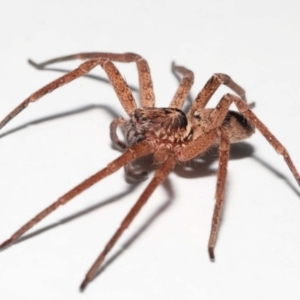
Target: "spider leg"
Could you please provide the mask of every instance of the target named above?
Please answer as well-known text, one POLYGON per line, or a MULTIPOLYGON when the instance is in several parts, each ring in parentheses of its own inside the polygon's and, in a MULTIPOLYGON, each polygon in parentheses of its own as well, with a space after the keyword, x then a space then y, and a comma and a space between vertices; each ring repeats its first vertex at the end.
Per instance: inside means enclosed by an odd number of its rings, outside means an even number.
MULTIPOLYGON (((259 130, 266 139, 276 151, 278 153, 283 156, 284 159, 290 169, 300 187, 300 176, 291 158, 286 149, 277 139, 270 131, 257 117, 251 110, 247 104, 240 98, 234 95, 230 94, 225 94, 220 101, 220 107, 223 110, 227 110, 231 103, 234 103, 237 107, 241 114, 243 114, 246 119, 254 126, 259 130)), ((215 126, 218 124, 216 123, 213 125, 215 126)))
POLYGON ((229 139, 225 130, 220 129, 220 133, 219 156, 219 166, 217 176, 217 185, 215 197, 216 201, 212 221, 211 232, 208 247, 208 249, 211 260, 214 260, 214 250, 216 242, 218 231, 220 224, 221 217, 224 200, 225 189, 225 185, 227 172, 227 168, 229 156, 230 144, 229 139))
MULTIPOLYGON (((221 98, 221 99, 217 105, 210 114, 208 122, 207 120, 205 126, 205 131, 207 132, 222 125, 227 114, 229 110, 229 108, 233 101, 226 95, 221 98)), ((244 103, 246 102, 242 102, 244 108, 246 107, 248 108, 247 104, 244 103)))
POLYGON ((79 59, 82 60, 88 60, 102 58, 106 58, 113 61, 120 62, 128 63, 137 61, 138 59, 143 58, 139 55, 134 53, 119 53, 99 52, 86 52, 82 53, 78 53, 64 56, 58 57, 45 61, 41 63, 36 63, 30 59, 28 61, 32 66, 38 69, 42 69, 49 65, 56 63, 73 60, 79 59))
MULTIPOLYGON (((300 176, 286 149, 257 117, 251 110, 245 101, 235 95, 227 94, 222 97, 215 109, 213 110, 202 134, 179 152, 177 158, 181 161, 187 161, 206 151, 212 145, 219 143, 219 162, 218 177, 216 193, 216 200, 212 223, 212 227, 208 247, 210 258, 214 261, 214 249, 216 242, 224 198, 225 184, 226 179, 228 158, 230 145, 230 140, 225 128, 222 127, 224 120, 228 112, 229 106, 233 103, 235 104, 242 115, 254 126, 260 131, 278 153, 282 155, 299 185, 300 185, 300 176)), ((253 132, 249 132, 250 135, 253 132)))
POLYGON ((138 200, 123 220, 119 228, 118 229, 108 242, 105 247, 92 266, 86 275, 85 278, 80 287, 81 290, 84 290, 88 283, 95 275, 97 271, 104 259, 107 254, 111 249, 117 241, 124 231, 131 223, 135 217, 139 212, 150 196, 159 184, 164 181, 167 176, 171 171, 175 165, 176 161, 174 157, 170 156, 161 166, 156 172, 155 175, 147 187, 138 200))
POLYGON ((231 99, 235 104, 241 113, 257 128, 271 145, 275 150, 278 153, 283 156, 284 159, 290 169, 290 170, 294 176, 299 186, 300 186, 300 176, 289 154, 286 149, 277 139, 270 131, 245 104, 240 98, 234 95, 228 94, 224 97, 231 99))
POLYGON ((139 77, 140 95, 141 106, 144 107, 154 107, 155 105, 155 97, 154 93, 152 80, 149 66, 146 60, 142 58, 140 58, 137 62, 138 73, 139 77))
POLYGON ((216 241, 218 230, 220 223, 220 217, 222 212, 222 208, 224 200, 225 183, 226 179, 228 158, 229 156, 229 140, 227 134, 225 130, 221 128, 214 128, 204 133, 180 150, 178 154, 178 160, 182 161, 186 161, 190 160, 194 158, 202 153, 206 152, 210 147, 219 143, 219 166, 217 180, 217 187, 215 197, 216 199, 214 212, 212 222, 211 232, 208 247, 210 257, 213 261, 214 257, 214 249, 216 241))
POLYGON ((200 108, 205 108, 206 105, 212 96, 214 94, 221 84, 223 84, 229 87, 246 102, 245 90, 231 79, 228 75, 219 73, 216 73, 209 79, 203 88, 199 93, 195 99, 189 111, 189 115, 192 114, 196 110, 200 108))
POLYGON ((93 175, 84 181, 62 196, 56 201, 38 214, 28 222, 24 225, 17 231, 7 240, 0 245, 0 249, 3 249, 11 244, 26 232, 32 227, 51 213, 60 206, 65 204, 79 194, 93 185, 99 181, 115 172, 123 166, 129 162, 138 158, 149 154, 153 152, 152 147, 149 143, 145 142, 141 142, 134 145, 126 150, 126 152, 119 157, 113 161, 106 167, 93 175))
POLYGON ((138 72, 140 91, 140 95, 142 107, 154 107, 155 103, 155 98, 149 65, 146 60, 139 55, 134 53, 120 53, 94 52, 88 53, 81 53, 64 56, 55 58, 38 64, 29 59, 28 62, 34 67, 38 69, 42 69, 47 66, 54 63, 78 59, 84 60, 91 59, 105 58, 111 60, 111 61, 128 63, 132 62, 136 62, 138 72))
POLYGON ((136 109, 136 104, 133 97, 132 93, 129 88, 126 82, 118 70, 110 60, 101 58, 99 59, 95 59, 89 60, 83 63, 76 69, 51 82, 34 93, 26 99, 4 118, 0 123, 0 129, 13 118, 24 109, 32 102, 36 101, 45 95, 62 86, 86 74, 98 65, 99 65, 104 69, 107 74, 112 85, 125 111, 129 114, 136 109))
POLYGON ((173 108, 182 109, 184 102, 187 97, 194 82, 194 76, 193 72, 184 67, 175 65, 174 61, 172 64, 172 71, 180 73, 183 77, 179 86, 171 102, 170 107, 173 108))
POLYGON ((217 145, 219 141, 219 136, 217 132, 217 129, 213 129, 208 132, 205 132, 194 140, 192 141, 180 150, 177 154, 177 159, 182 162, 184 162, 192 159, 202 154, 208 150, 208 149, 214 145, 217 145))

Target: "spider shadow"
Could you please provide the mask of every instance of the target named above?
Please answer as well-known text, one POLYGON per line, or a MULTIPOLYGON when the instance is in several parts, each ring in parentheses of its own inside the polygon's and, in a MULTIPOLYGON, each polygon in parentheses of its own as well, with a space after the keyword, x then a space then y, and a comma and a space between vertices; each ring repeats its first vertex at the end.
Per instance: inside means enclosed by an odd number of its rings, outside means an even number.
POLYGON ((98 109, 104 110, 114 119, 120 116, 119 115, 119 114, 108 105, 98 104, 89 104, 84 106, 59 113, 47 116, 28 122, 25 123, 21 125, 11 129, 1 134, 0 135, 0 139, 4 137, 17 132, 23 130, 32 125, 36 125, 55 120, 62 118, 68 117, 79 114, 87 112, 91 110, 98 109))
MULTIPOLYGON (((186 163, 182 165, 177 165, 174 170, 177 175, 184 178, 194 178, 212 176, 212 175, 216 176, 217 171, 217 167, 213 167, 213 163, 218 163, 218 151, 217 147, 214 147, 205 154, 205 156, 196 158, 195 160, 186 163)), ((243 143, 231 144, 229 164, 233 160, 237 160, 250 157, 260 164, 260 165, 268 170, 279 179, 284 181, 287 186, 300 198, 300 193, 298 189, 287 176, 280 172, 266 161, 263 160, 254 154, 256 149, 250 144, 246 142, 241 142, 243 143)))
MULTIPOLYGON (((217 166, 213 168, 213 164, 218 163, 218 147, 213 147, 207 152, 202 156, 200 156, 193 160, 188 162, 181 165, 177 165, 174 171, 179 176, 185 178, 192 178, 205 177, 213 175, 216 175, 217 171, 217 166)), ((230 155, 230 160, 237 160, 249 157, 252 157, 255 150, 253 146, 246 142, 236 144, 231 144, 230 155)))
POLYGON ((267 169, 277 177, 285 182, 285 183, 300 199, 300 192, 296 186, 282 173, 277 170, 271 165, 267 162, 263 160, 257 156, 256 155, 252 155, 252 158, 261 165, 265 168, 267 169))
POLYGON ((68 223, 93 212, 110 204, 112 204, 120 200, 120 199, 125 197, 136 189, 137 185, 137 184, 128 187, 125 191, 100 202, 97 203, 83 210, 81 210, 66 217, 56 222, 49 225, 43 227, 37 230, 18 239, 14 244, 17 244, 25 241, 55 228, 68 223))

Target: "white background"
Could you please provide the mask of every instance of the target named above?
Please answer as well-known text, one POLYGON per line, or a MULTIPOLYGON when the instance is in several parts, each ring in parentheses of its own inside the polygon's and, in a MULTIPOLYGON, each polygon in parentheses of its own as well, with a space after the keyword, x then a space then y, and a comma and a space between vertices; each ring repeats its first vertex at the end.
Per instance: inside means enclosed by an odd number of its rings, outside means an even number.
MULTIPOLYGON (((106 179, 58 210, 31 230, 32 236, 0 253, 0 299, 253 299, 299 299, 300 247, 300 196, 297 184, 283 160, 258 133, 244 144, 234 146, 228 171, 225 211, 216 249, 216 261, 211 263, 206 252, 214 201, 217 161, 192 163, 189 168, 177 167, 165 184, 157 189, 143 210, 108 256, 108 260, 118 253, 135 234, 142 232, 87 288, 83 294, 77 289, 86 272, 124 216, 146 186, 147 181, 133 187, 125 182, 123 170, 106 179)), ((298 1, 178 1, 96 0, 76 0, 31 1, 11 1, 3 4, 0 11, 1 63, 0 113, 2 118, 18 104, 34 91, 63 73, 35 70, 26 63, 28 57, 39 62, 57 56, 85 51, 137 52, 147 58, 152 71, 158 106, 167 107, 178 84, 170 70, 172 60, 195 71, 195 83, 191 93, 193 98, 214 72, 227 73, 247 90, 249 101, 256 101, 255 112, 288 149, 296 165, 300 168, 299 133, 300 90, 299 86, 300 52, 300 7, 298 1)), ((0 143, 0 240, 4 240, 29 219, 75 185, 100 169, 120 154, 110 146, 108 126, 114 117, 125 114, 111 87, 105 82, 83 77, 29 107, 3 128, 0 143)), ((137 87, 136 65, 117 64, 130 86, 137 87)), ((78 61, 52 66, 70 70, 79 65, 78 61)), ((222 86, 211 102, 212 107, 228 89, 222 86)), ((92 74, 105 78, 104 72, 98 67, 92 74)))

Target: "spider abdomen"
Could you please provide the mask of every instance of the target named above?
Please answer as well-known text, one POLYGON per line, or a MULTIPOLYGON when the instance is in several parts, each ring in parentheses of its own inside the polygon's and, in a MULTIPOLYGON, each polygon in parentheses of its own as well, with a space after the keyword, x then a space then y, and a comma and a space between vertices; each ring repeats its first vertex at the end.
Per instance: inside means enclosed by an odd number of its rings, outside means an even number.
MULTIPOLYGON (((213 126, 218 126, 223 128, 226 132, 229 139, 230 143, 234 143, 239 142, 251 136, 255 131, 254 127, 241 113, 234 111, 229 110, 226 114, 224 114, 222 123, 217 124, 215 122, 213 126)), ((214 117, 213 115, 214 109, 204 109, 200 109, 195 111, 192 116, 191 121, 192 127, 194 130, 193 139, 197 139, 197 138, 210 130, 214 117)))
POLYGON ((255 129, 253 125, 242 115, 239 113, 235 111, 228 111, 228 112, 224 120, 222 125, 223 127, 227 132, 229 139, 231 143, 239 142, 249 137, 254 133, 255 129))

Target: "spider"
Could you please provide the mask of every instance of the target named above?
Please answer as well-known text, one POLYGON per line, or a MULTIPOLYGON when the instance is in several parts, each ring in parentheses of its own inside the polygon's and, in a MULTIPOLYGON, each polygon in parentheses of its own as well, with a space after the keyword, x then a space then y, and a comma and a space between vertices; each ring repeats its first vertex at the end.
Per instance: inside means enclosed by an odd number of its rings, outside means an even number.
POLYGON ((138 54, 130 53, 117 54, 113 53, 96 52, 94 53, 81 53, 56 58, 37 64, 29 59, 29 63, 38 69, 42 69, 49 64, 76 59, 86 60, 78 68, 64 75, 41 88, 26 99, 0 122, 0 129, 31 103, 36 101, 45 95, 81 76, 85 75, 97 66, 101 66, 106 73, 124 109, 128 115, 128 120, 121 117, 114 120, 110 126, 110 134, 113 144, 122 150, 123 154, 114 160, 101 170, 85 180, 62 196, 56 201, 38 214, 18 230, 7 240, 0 245, 0 249, 4 249, 13 243, 32 227, 60 206, 66 203, 94 184, 124 167, 126 175, 137 180, 145 180, 148 172, 136 173, 130 164, 141 157, 151 155, 157 168, 153 177, 140 197, 123 220, 117 230, 108 242, 86 275, 80 287, 83 291, 94 276, 108 253, 142 208, 158 185, 162 183, 177 163, 189 161, 204 153, 213 146, 217 146, 219 153, 219 167, 217 173, 216 199, 208 245, 209 257, 214 261, 214 252, 224 199, 224 195, 230 144, 241 141, 252 135, 256 127, 272 146, 284 159, 300 186, 300 176, 293 163, 286 149, 257 117, 251 110, 251 105, 247 103, 244 90, 227 75, 223 74, 214 74, 208 81, 192 103, 187 114, 182 111, 182 107, 190 91, 194 77, 193 72, 184 67, 172 64, 173 70, 181 75, 181 82, 168 108, 155 108, 155 99, 150 71, 147 61, 138 54), (137 67, 139 82, 141 107, 137 108, 132 92, 112 61, 127 63, 135 62, 137 67), (214 109, 205 108, 211 97, 221 84, 228 86, 236 94, 225 94, 214 109), (120 140, 117 134, 118 126, 124 134, 124 141, 120 140), (239 112, 228 110, 233 102, 236 106, 239 112))

